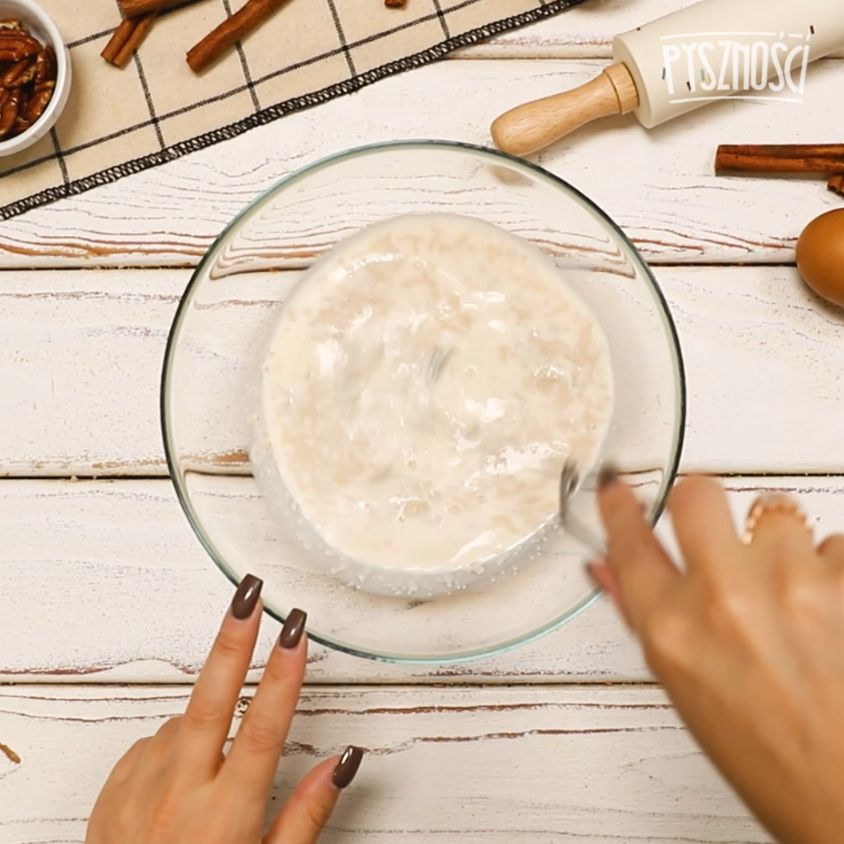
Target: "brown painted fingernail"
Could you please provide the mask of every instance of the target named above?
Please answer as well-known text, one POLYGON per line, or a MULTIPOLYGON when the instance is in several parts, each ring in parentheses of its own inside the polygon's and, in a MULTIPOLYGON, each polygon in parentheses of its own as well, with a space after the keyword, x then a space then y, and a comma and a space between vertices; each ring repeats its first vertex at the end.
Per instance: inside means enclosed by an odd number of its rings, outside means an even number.
POLYGON ((603 592, 604 588, 597 573, 598 565, 596 562, 587 562, 584 567, 586 575, 596 588, 603 592))
POLYGON ((364 753, 363 749, 355 746, 349 746, 343 753, 334 770, 332 780, 335 787, 341 790, 345 788, 352 782, 355 777, 363 759, 364 753))
POLYGON ((587 576, 599 591, 605 594, 611 594, 613 590, 613 576, 605 560, 594 560, 587 563, 585 567, 587 576))
POLYGON ((283 626, 279 639, 279 644, 281 648, 291 650, 297 647, 305 630, 307 618, 307 614, 303 611, 299 609, 293 609, 289 614, 283 626))
POLYGON ((262 580, 251 575, 246 575, 243 579, 238 587, 231 604, 231 611, 233 616, 240 620, 245 620, 251 616, 258 602, 263 584, 262 580))
POLYGON ((602 467, 598 475, 598 487, 602 490, 611 485, 619 480, 619 473, 613 464, 607 464, 602 467))

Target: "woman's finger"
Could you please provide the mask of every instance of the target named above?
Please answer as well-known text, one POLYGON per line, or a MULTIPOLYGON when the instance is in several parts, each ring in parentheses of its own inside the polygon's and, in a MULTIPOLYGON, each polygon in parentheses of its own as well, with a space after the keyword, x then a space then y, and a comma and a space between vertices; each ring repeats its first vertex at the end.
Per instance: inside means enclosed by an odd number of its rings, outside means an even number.
POLYGON ((677 579, 680 575, 654 534, 633 491, 612 472, 604 472, 598 497, 600 513, 607 533, 608 552, 607 560, 617 577, 621 602, 626 618, 635 631, 640 632, 645 618, 668 586, 677 579))
POLYGON ((117 762, 111 772, 103 789, 125 781, 133 774, 139 759, 149 744, 151 739, 147 737, 136 741, 123 756, 117 762))
POLYGON ((314 844, 328 821, 342 790, 352 782, 360 766, 364 754, 361 748, 349 746, 341 757, 327 760, 311 770, 301 782, 271 827, 264 840, 264 844, 314 844))
POLYGON ((836 534, 828 537, 819 545, 817 550, 819 555, 834 562, 840 562, 844 563, 844 535, 840 534, 836 534))
POLYGON ((815 559, 815 544, 812 536, 804 526, 789 516, 777 514, 772 514, 760 520, 749 546, 752 554, 758 560, 774 563, 791 561, 795 559, 815 559))
POLYGON ((236 704, 248 670, 260 623, 260 593, 263 583, 258 579, 248 574, 239 585, 204 667, 194 687, 185 715, 181 721, 178 739, 180 752, 178 757, 184 768, 195 779, 210 779, 218 772, 222 748, 227 737, 236 704))
POLYGON ((743 546, 736 530, 725 492, 721 486, 713 480, 703 477, 690 477, 678 483, 670 495, 669 504, 673 526, 683 558, 689 571, 698 570, 716 571, 736 559, 736 554, 743 553, 743 546))
POLYGON ((155 737, 164 741, 170 741, 178 734, 183 720, 183 716, 178 716, 169 719, 163 723, 155 733, 155 737))
POLYGON ((307 641, 304 635, 307 616, 302 610, 293 609, 286 620, 277 643, 267 663, 262 680, 241 724, 223 769, 222 776, 252 794, 268 794, 283 749, 299 696, 306 666, 307 641))
POLYGON ((752 506, 747 518, 746 538, 749 542, 751 554, 758 561, 773 564, 789 563, 795 559, 815 560, 814 525, 794 498, 786 494, 770 493, 758 497, 752 506))
MULTIPOLYGON (((589 577, 602 593, 612 601, 619 613, 626 616, 621 596, 620 588, 617 576, 609 564, 604 560, 595 560, 587 563, 586 568, 589 577)), ((629 619, 625 619, 630 625, 629 619)))

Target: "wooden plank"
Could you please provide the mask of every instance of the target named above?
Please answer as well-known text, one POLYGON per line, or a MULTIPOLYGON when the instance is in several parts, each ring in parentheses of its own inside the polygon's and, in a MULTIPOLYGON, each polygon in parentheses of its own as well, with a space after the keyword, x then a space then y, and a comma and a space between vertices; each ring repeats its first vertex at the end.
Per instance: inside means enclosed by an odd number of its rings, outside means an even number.
MULTIPOLYGON (((486 844, 606 844, 662 841, 689 844, 747 844, 770 841, 697 749, 660 692, 648 689, 578 688, 520 688, 498 689, 310 689, 302 699, 272 796, 280 803, 306 769, 354 741, 369 751, 357 780, 342 800, 321 843, 474 842, 486 844)), ((164 720, 184 710, 187 692, 179 687, 109 688, 20 687, 0 689, 0 739, 21 758, 18 764, 0 754, 4 798, 0 810, 4 840, 21 844, 82 841, 89 810, 111 766, 135 739, 153 733, 164 720)))
MULTIPOLYGON (((41 266, 193 266, 227 222, 260 192, 291 171, 344 148, 390 139, 444 137, 488 145, 490 121, 502 110, 528 99, 580 84, 601 71, 605 60, 535 60, 445 61, 402 75, 308 111, 294 114, 228 142, 9 221, 0 226, 0 267, 41 266), (459 108, 443 107, 442 91, 448 91, 459 108)), ((837 99, 844 77, 844 63, 824 60, 811 69, 804 107, 786 104, 719 103, 649 133, 632 120, 618 119, 577 133, 538 157, 540 163, 585 192, 612 216, 652 262, 709 262, 791 263, 795 239, 804 225, 823 211, 841 204, 820 180, 725 179, 712 175, 715 146, 728 142, 813 142, 837 138, 841 126, 837 99), (624 167, 616 166, 622 149, 624 167)))
MULTIPOLYGON (((158 419, 158 391, 162 356, 169 325, 188 275, 187 271, 30 272, 0 274, 0 408, 0 474, 24 476, 113 476, 166 474, 158 419)), ((678 325, 688 373, 689 413, 684 465, 687 471, 726 473, 844 471, 839 425, 844 409, 841 375, 844 370, 844 347, 840 342, 844 312, 821 306, 789 268, 674 268, 661 268, 657 274, 678 325)), ((221 324, 253 325, 269 318, 270 301, 230 299, 220 303, 221 324)), ((229 362, 209 356, 207 383, 213 406, 239 408, 227 400, 223 386, 229 362), (217 378, 212 367, 224 366, 217 378)), ((217 455, 223 463, 230 462, 237 443, 217 455)))
MULTIPOLYGON (((232 590, 194 538, 167 480, 104 481, 5 481, 0 484, 0 574, 8 600, 4 605, 0 657, 0 682, 190 682, 202 664, 232 590)), ((494 658, 447 667, 410 667, 371 662, 312 645, 309 682, 317 683, 472 682, 620 682, 649 680, 638 650, 609 606, 602 602, 542 641, 494 658)), ((774 489, 797 494, 817 521, 818 537, 844 528, 844 478, 774 478, 734 478, 727 481, 736 518, 740 520, 757 494, 774 489)), ((254 664, 259 668, 279 629, 277 624, 267 617, 254 664)))
MULTIPOLYGON (((691 5, 697 0, 589 0, 565 13, 496 37, 487 42, 457 53, 460 58, 528 58, 533 57, 556 58, 587 58, 612 56, 611 41, 614 36, 691 5)), ((844 49, 835 55, 844 58, 844 49)))
POLYGON ((483 44, 458 52, 460 58, 578 58, 611 57, 611 41, 616 34, 628 31, 647 22, 690 5, 695 0, 638 0, 634 3, 627 0, 588 0, 573 9, 535 24, 500 35, 483 44))

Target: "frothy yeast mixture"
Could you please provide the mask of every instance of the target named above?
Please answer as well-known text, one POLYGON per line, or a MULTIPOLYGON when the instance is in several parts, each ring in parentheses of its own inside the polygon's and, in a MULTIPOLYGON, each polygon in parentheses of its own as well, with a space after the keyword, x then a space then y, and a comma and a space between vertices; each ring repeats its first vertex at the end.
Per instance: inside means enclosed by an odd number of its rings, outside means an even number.
POLYGON ((527 242, 483 221, 454 215, 403 216, 369 227, 341 244, 309 271, 281 312, 264 364, 262 384, 263 421, 279 473, 301 513, 333 551, 365 564, 397 569, 452 570, 483 563, 532 535, 556 514, 560 470, 570 455, 585 469, 594 464, 609 423, 614 399, 608 344, 597 322, 549 259, 527 242))

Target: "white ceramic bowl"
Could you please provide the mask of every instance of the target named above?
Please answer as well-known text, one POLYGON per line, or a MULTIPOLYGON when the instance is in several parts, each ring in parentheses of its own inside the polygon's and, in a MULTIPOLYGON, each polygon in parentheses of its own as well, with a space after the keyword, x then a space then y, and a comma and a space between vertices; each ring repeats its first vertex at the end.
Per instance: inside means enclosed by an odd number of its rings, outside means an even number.
POLYGON ((55 51, 57 62, 57 78, 55 91, 43 115, 28 129, 19 135, 0 142, 0 157, 15 154, 33 145, 48 133, 55 124, 66 105, 70 92, 72 72, 69 52, 55 23, 33 0, 0 0, 0 19, 16 19, 22 21, 28 28, 33 36, 43 44, 50 44, 55 51))

